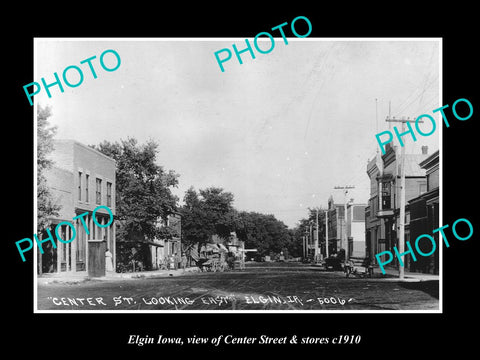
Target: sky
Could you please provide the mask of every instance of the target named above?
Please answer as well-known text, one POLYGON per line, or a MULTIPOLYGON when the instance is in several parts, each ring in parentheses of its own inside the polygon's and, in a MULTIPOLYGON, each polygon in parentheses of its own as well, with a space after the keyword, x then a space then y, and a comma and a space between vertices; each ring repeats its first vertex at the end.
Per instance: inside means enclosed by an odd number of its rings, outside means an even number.
MULTIPOLYGON (((441 44, 439 39, 356 39, 288 38, 288 46, 280 36, 269 54, 261 54, 254 49, 255 60, 247 52, 242 54, 243 65, 234 56, 223 64, 226 72, 221 72, 214 55, 216 51, 236 45, 240 50, 245 47, 245 38, 217 39, 67 39, 35 39, 34 81, 39 82, 44 78, 47 84, 54 81, 54 71, 61 77, 66 66, 75 65, 83 69, 84 81, 74 89, 65 85, 63 94, 56 85, 50 88, 51 98, 43 90, 35 98, 35 103, 52 108, 51 124, 57 126, 56 139, 72 139, 88 145, 134 137, 141 143, 153 138, 159 145, 158 164, 179 174, 179 186, 172 191, 182 200, 186 190, 192 185, 196 190, 216 185, 235 194, 235 209, 272 214, 291 228, 308 214, 308 208, 327 205, 329 195, 344 196, 335 186, 354 185, 348 196, 358 203, 368 203, 369 179, 366 173, 367 163, 379 148, 374 135, 389 128, 386 115, 415 118, 441 106, 441 44), (119 68, 111 72, 104 71, 99 62, 100 55, 107 49, 114 49, 122 59, 119 68), (98 76, 94 79, 87 65, 80 62, 95 55, 92 64, 98 76)), ((421 153, 421 145, 429 145, 429 154, 438 149, 442 125, 433 135, 407 141, 406 153, 421 153)), ((104 57, 106 67, 116 66, 115 57, 109 52, 104 57)), ((70 83, 79 81, 75 71, 67 72, 70 83)), ((428 133, 431 125, 424 124, 421 131, 428 133)), ((260 43, 261 48, 268 49, 270 42, 260 43)), ((437 125, 442 124, 436 113, 437 125)))

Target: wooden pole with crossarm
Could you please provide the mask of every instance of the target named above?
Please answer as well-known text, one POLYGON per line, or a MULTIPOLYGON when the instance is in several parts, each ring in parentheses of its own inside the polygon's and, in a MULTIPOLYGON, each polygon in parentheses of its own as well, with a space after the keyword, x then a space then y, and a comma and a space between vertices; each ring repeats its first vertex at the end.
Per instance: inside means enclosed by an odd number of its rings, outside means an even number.
POLYGON ((342 241, 345 247, 345 261, 347 261, 349 257, 348 241, 347 232, 347 194, 349 189, 353 189, 356 187, 347 185, 345 186, 335 186, 334 189, 340 189, 344 190, 344 211, 343 232, 343 237, 342 241))
MULTIPOLYGON (((400 254, 404 254, 405 244, 405 209, 406 205, 405 192, 405 145, 402 140, 403 145, 401 148, 401 172, 400 195, 400 202, 399 235, 398 250, 400 254)), ((401 127, 402 135, 405 133, 405 125, 407 122, 411 123, 415 123, 417 121, 414 119, 406 118, 398 119, 387 117, 386 120, 388 122, 397 122, 401 123, 402 129, 401 127)), ((403 261, 399 259, 403 264, 399 264, 399 279, 404 279, 404 265, 403 261)), ((419 119, 418 123, 423 123, 423 121, 419 119)))

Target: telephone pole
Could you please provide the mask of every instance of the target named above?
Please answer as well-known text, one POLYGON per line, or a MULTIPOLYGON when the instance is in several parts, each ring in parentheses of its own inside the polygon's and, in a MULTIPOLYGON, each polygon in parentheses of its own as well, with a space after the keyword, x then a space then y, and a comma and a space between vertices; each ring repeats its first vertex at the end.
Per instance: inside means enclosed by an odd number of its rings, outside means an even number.
POLYGON ((318 255, 319 245, 319 226, 318 219, 319 221, 318 214, 318 207, 316 210, 316 232, 314 250, 314 262, 316 263, 318 255))
POLYGON ((302 236, 303 253, 303 259, 307 258, 306 257, 306 236, 302 236))
POLYGON ((342 240, 343 244, 347 244, 345 246, 345 261, 347 261, 349 257, 348 243, 347 230, 347 194, 349 189, 354 189, 355 187, 356 186, 347 185, 343 186, 335 186, 334 189, 340 189, 344 190, 344 214, 343 229, 343 233, 342 240))
POLYGON ((328 204, 327 206, 327 210, 325 212, 325 230, 326 248, 326 256, 328 259, 329 255, 329 250, 328 245, 329 247, 328 227, 328 204))
MULTIPOLYGON (((406 204, 405 193, 405 149, 406 145, 405 142, 401 148, 401 172, 400 195, 400 207, 399 230, 399 236, 398 249, 400 254, 404 254, 405 242, 405 208, 406 204)), ((401 133, 404 134, 405 132, 405 125, 408 121, 410 123, 414 123, 417 121, 414 119, 406 118, 398 119, 387 117, 386 120, 388 122, 394 122, 401 123, 401 133)), ((399 265, 399 279, 404 279, 404 266, 399 265)), ((424 123, 421 119, 418 123, 424 123)))

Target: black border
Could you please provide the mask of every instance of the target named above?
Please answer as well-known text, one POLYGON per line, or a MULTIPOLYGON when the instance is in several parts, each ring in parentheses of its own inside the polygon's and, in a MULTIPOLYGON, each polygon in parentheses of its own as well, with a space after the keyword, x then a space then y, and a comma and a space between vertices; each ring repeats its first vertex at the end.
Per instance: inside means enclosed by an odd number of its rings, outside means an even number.
MULTIPOLYGON (((3 31, 10 36, 6 42, 8 54, 3 57, 7 82, 4 106, 9 109, 5 122, 5 135, 14 141, 4 143, 6 169, 4 190, 8 195, 3 254, 7 261, 4 274, 7 284, 3 291, 7 314, 12 313, 12 320, 7 322, 8 349, 23 349, 26 344, 37 354, 65 355, 101 353, 126 356, 151 352, 161 357, 171 350, 179 355, 190 347, 135 347, 127 344, 129 334, 161 334, 175 336, 212 336, 229 333, 240 336, 256 336, 263 334, 274 336, 333 336, 341 334, 361 334, 361 345, 336 347, 330 346, 232 346, 222 349, 252 355, 266 350, 269 356, 275 353, 343 354, 385 356, 403 351, 404 355, 431 355, 442 349, 461 347, 465 351, 473 347, 475 328, 468 327, 476 306, 475 285, 478 244, 478 214, 473 211, 476 198, 475 139, 479 111, 478 90, 473 88, 479 76, 476 46, 474 8, 457 2, 446 7, 438 3, 426 9, 420 9, 417 4, 372 5, 343 3, 334 8, 320 3, 295 9, 299 4, 275 4, 262 11, 256 6, 248 6, 244 3, 224 3, 216 6, 201 4, 197 10, 185 3, 180 11, 161 4, 111 4, 102 10, 98 5, 66 8, 49 8, 45 5, 16 12, 10 28, 3 31), (450 248, 444 248, 444 314, 126 314, 33 314, 32 255, 22 264, 13 242, 33 234, 33 111, 26 100, 22 86, 33 81, 33 37, 253 37, 258 33, 299 16, 307 16, 313 25, 312 37, 443 37, 443 103, 451 105, 457 98, 468 98, 474 106, 474 116, 466 122, 451 120, 451 127, 443 129, 443 224, 450 224, 462 217, 470 220, 475 227, 474 237, 464 242, 453 240, 450 248)), ((209 346, 196 346, 192 349, 199 356, 208 351, 224 354, 209 346)))

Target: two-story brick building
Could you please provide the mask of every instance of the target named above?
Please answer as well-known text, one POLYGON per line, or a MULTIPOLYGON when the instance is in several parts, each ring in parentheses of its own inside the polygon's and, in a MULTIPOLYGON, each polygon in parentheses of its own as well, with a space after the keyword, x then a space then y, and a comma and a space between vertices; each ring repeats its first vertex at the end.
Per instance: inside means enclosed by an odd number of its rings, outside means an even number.
MULTIPOLYGON (((437 151, 419 163, 419 166, 426 171, 427 185, 427 191, 419 196, 408 201, 409 214, 410 218, 410 243, 414 242, 419 235, 426 234, 430 234, 435 240, 437 249, 440 249, 439 238, 439 232, 433 233, 439 226, 439 151, 437 151)), ((417 262, 410 261, 411 270, 437 274, 439 273, 439 251, 435 251, 432 255, 427 257, 417 256, 417 262)), ((430 253, 432 244, 426 242, 423 243, 419 242, 419 248, 425 253, 430 253)))
MULTIPOLYGON (((43 244, 46 248, 43 255, 37 252, 39 272, 88 271, 88 240, 105 240, 107 249, 112 253, 113 268, 115 269, 115 260, 116 256, 115 245, 115 220, 107 227, 101 228, 93 222, 92 213, 100 205, 107 206, 115 217, 115 178, 116 164, 114 160, 94 149, 73 140, 54 140, 54 149, 49 156, 53 163, 53 167, 45 172, 46 180, 55 202, 61 206, 57 216, 50 219, 52 224, 49 228, 53 231, 58 223, 65 221, 71 222, 75 226, 76 238, 67 245, 57 240, 55 249, 47 242, 43 244), (86 212, 89 214, 81 218, 86 222, 88 232, 84 227, 80 218, 73 220, 73 218, 86 212)), ((105 209, 100 208, 95 214, 97 222, 102 225, 107 224, 111 217, 105 209)), ((63 239, 70 239, 72 235, 70 226, 62 225, 59 232, 63 239)))

